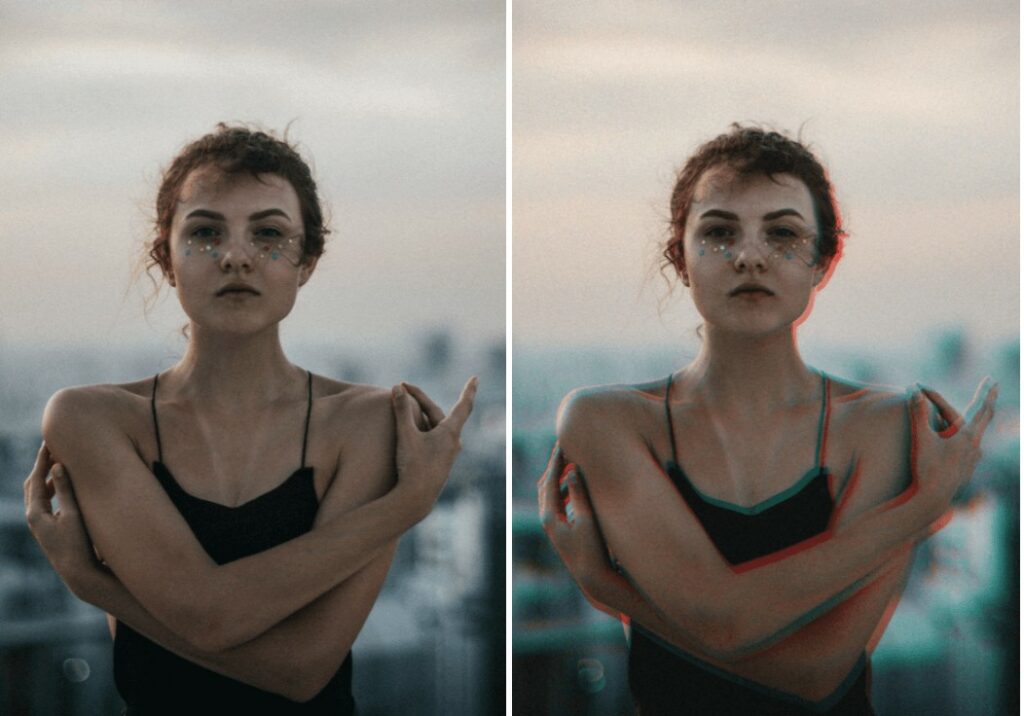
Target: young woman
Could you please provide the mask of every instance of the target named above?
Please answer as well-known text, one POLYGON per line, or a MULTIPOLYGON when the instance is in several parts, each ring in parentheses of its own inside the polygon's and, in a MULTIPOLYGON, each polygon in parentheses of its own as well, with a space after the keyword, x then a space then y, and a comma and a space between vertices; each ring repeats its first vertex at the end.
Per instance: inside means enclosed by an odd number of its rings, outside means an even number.
POLYGON ((278 328, 316 267, 326 234, 316 187, 307 165, 289 144, 260 131, 223 126, 184 148, 166 172, 158 194, 156 230, 149 255, 176 293, 189 320, 186 355, 168 371, 133 383, 64 389, 51 398, 42 421, 45 443, 25 487, 28 523, 50 560, 75 594, 109 612, 114 636, 114 678, 130 714, 181 713, 353 713, 350 648, 377 597, 401 535, 429 512, 459 450, 459 433, 470 413, 477 381, 471 379, 448 417, 415 386, 398 386, 392 391, 331 380, 291 365, 282 351, 278 328), (62 509, 54 516, 48 500, 55 491, 62 509))
POLYGON ((912 546, 928 535, 947 511, 955 490, 971 476, 996 397, 996 386, 982 383, 966 422, 938 394, 928 391, 945 424, 937 435, 929 425, 926 395, 906 396, 833 378, 803 363, 795 333, 840 255, 841 225, 826 172, 806 147, 777 133, 734 125, 731 131, 700 147, 679 175, 671 201, 672 225, 664 259, 690 291, 703 320, 701 351, 692 363, 654 384, 579 389, 566 397, 559 415, 559 441, 539 488, 542 518, 557 551, 592 603, 631 622, 629 679, 639 714, 871 714, 866 657, 882 632, 904 582, 912 546), (559 476, 568 483, 568 497, 560 491, 559 476))

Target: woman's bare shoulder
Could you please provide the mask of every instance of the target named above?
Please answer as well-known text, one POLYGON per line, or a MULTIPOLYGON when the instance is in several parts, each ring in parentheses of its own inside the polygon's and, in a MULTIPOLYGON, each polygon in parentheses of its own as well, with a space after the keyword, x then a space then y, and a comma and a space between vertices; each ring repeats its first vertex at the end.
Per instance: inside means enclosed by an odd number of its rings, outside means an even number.
POLYGON ((663 403, 663 385, 647 384, 619 384, 583 387, 573 390, 563 398, 558 411, 556 432, 563 444, 579 443, 584 437, 588 442, 594 439, 624 432, 636 435, 646 434, 651 421, 657 418, 659 408, 663 403))
POLYGON ((121 443, 138 445, 138 428, 150 419, 149 406, 152 378, 128 383, 75 386, 61 389, 51 397, 45 408, 42 419, 42 434, 52 453, 64 460, 99 446, 104 450, 121 443))
POLYGON ((898 387, 867 384, 833 377, 830 378, 834 412, 832 418, 836 425, 859 433, 863 432, 871 435, 888 434, 894 431, 901 433, 906 428, 910 393, 898 387))
POLYGON ((317 375, 314 378, 314 402, 316 409, 322 413, 322 419, 329 425, 337 428, 347 434, 355 432, 364 434, 368 432, 380 435, 382 431, 388 440, 394 432, 394 422, 390 388, 347 382, 317 375))
POLYGON ((132 420, 138 411, 147 410, 152 388, 152 378, 120 384, 101 384, 67 387, 57 391, 48 401, 44 414, 44 425, 48 417, 60 420, 80 419, 92 422, 106 420, 120 422, 125 419, 132 420))
POLYGON ((833 378, 833 411, 830 433, 845 446, 844 451, 850 455, 850 476, 858 476, 860 497, 855 496, 854 513, 900 494, 910 483, 910 453, 911 431, 908 392, 895 387, 864 384, 833 378))

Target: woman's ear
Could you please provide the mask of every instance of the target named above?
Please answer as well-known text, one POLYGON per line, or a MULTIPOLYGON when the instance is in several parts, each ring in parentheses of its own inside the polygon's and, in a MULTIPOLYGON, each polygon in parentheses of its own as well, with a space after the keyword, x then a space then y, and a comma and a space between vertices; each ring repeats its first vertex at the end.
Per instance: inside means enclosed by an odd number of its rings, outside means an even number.
POLYGON ((303 286, 309 279, 313 273, 318 261, 318 257, 311 257, 311 258, 304 260, 300 267, 299 287, 303 286))
POLYGON ((686 265, 681 259, 677 267, 677 271, 684 286, 690 287, 690 281, 686 265))

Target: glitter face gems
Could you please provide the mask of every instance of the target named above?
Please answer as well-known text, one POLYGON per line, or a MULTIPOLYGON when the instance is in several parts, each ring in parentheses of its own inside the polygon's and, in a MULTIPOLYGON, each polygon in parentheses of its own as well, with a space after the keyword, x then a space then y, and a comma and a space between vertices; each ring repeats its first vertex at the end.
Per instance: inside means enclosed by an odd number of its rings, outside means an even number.
POLYGON ((249 241, 249 246, 252 250, 256 260, 268 260, 272 261, 285 260, 295 266, 299 266, 302 260, 303 244, 301 234, 286 236, 276 228, 265 228, 254 231, 249 241))
POLYGON ((216 259, 220 257, 220 249, 222 241, 220 231, 212 227, 200 226, 191 231, 186 241, 185 256, 199 255, 200 256, 207 255, 212 258, 216 259))
MULTIPOLYGON (((811 268, 817 263, 816 236, 803 228, 787 226, 768 226, 754 241, 754 250, 758 251, 767 263, 779 261, 799 261, 811 268)), ((733 260, 741 249, 742 238, 737 228, 730 225, 712 225, 701 228, 697 245, 697 253, 700 258, 709 254, 720 256, 727 261, 733 260)))
MULTIPOLYGON (((302 234, 287 236, 282 230, 275 227, 261 227, 253 230, 244 241, 243 248, 252 262, 284 260, 297 267, 301 264, 303 256, 302 234)), ((211 226, 201 226, 189 231, 185 244, 184 256, 208 257, 219 261, 225 254, 224 239, 221 229, 211 226)))

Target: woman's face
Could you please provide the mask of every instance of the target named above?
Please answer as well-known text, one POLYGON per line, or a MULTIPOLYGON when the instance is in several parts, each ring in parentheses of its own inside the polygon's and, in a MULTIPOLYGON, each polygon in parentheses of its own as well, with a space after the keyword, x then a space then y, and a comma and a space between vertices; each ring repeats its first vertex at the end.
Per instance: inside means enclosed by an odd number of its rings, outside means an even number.
POLYGON ((684 239, 685 264, 681 272, 684 282, 690 287, 695 304, 707 324, 715 329, 748 334, 767 335, 789 327, 808 311, 815 287, 825 275, 825 268, 818 264, 815 243, 817 228, 813 199, 805 183, 791 175, 783 174, 770 178, 764 175, 736 176, 729 172, 712 168, 700 178, 687 218, 684 239))
POLYGON ((233 333, 252 333, 276 324, 289 313, 296 299, 298 288, 306 282, 313 271, 315 260, 303 263, 302 245, 303 225, 298 197, 291 183, 277 175, 224 174, 212 166, 193 170, 184 183, 171 225, 170 246, 171 269, 168 278, 177 291, 182 307, 193 323, 214 331, 233 333))

